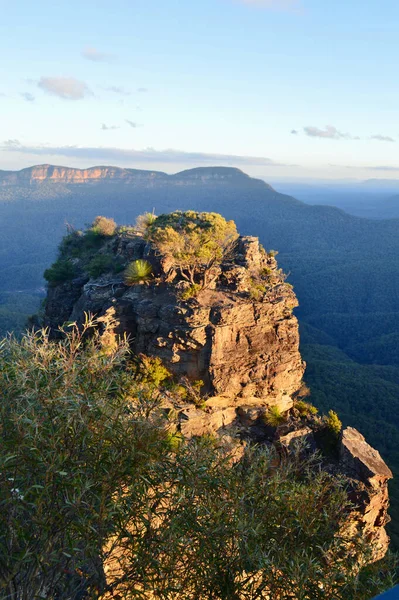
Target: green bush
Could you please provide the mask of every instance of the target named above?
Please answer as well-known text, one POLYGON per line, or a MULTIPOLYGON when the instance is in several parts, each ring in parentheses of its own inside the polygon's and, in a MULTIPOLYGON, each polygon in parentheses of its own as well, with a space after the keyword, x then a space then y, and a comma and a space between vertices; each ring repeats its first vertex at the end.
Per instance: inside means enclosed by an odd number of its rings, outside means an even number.
POLYGON ((304 416, 315 415, 318 413, 318 409, 310 403, 301 400, 294 402, 294 408, 298 410, 301 416, 304 416))
POLYGON ((193 284, 188 287, 179 294, 180 299, 184 301, 197 296, 201 290, 202 286, 198 284, 193 284))
POLYGON ((334 436, 338 437, 342 429, 342 423, 339 418, 337 414, 337 413, 332 410, 330 410, 326 419, 326 425, 328 429, 334 436))
MULTIPOLYGON (((282 462, 273 449, 246 447, 243 459, 234 464, 213 436, 188 441, 170 430, 170 423, 162 420, 162 403, 155 400, 153 383, 148 386, 128 369, 129 351, 127 340, 119 340, 114 333, 116 323, 107 314, 99 320, 88 319, 81 329, 75 325, 64 329, 61 341, 52 343, 46 331, 26 334, 20 342, 11 337, 2 341, 0 348, 0 387, 3 399, 0 405, 0 598, 78 599, 97 600, 104 597, 169 599, 298 598, 317 600, 340 598, 366 600, 396 583, 390 559, 362 568, 370 560, 369 547, 346 528, 350 508, 344 480, 325 470, 318 457, 288 456, 282 462)), ((152 382, 162 381, 162 377, 151 377, 152 382)))
POLYGON ((76 269, 73 263, 69 260, 60 258, 49 268, 44 271, 44 277, 50 286, 55 286, 59 284, 64 283, 73 279, 76 275, 76 269))
POLYGON ((148 261, 141 259, 132 262, 128 265, 125 271, 125 283, 130 286, 139 283, 147 282, 151 278, 152 270, 152 266, 148 261))
POLYGON ((179 272, 182 278, 194 285, 200 281, 202 286, 206 288, 214 279, 213 267, 219 264, 232 248, 238 237, 236 226, 233 221, 226 221, 220 214, 203 212, 189 211, 183 212, 177 211, 172 213, 160 215, 148 228, 146 235, 160 254, 168 258, 172 268, 179 272))
POLYGON ((114 264, 115 260, 113 255, 107 254, 98 254, 88 264, 85 269, 90 276, 91 277, 96 278, 104 273, 108 272, 113 271, 114 264))
POLYGON ((252 282, 249 288, 249 296, 251 300, 258 301, 262 298, 267 291, 267 289, 265 285, 260 283, 256 283, 252 282))
POLYGON ((168 379, 170 378, 171 374, 163 364, 161 359, 158 357, 152 357, 141 354, 139 358, 139 363, 137 372, 139 380, 158 388, 168 379))
POLYGON ((286 415, 281 411, 277 405, 275 405, 268 408, 268 410, 264 413, 263 418, 264 422, 268 425, 273 427, 277 427, 286 421, 286 415))

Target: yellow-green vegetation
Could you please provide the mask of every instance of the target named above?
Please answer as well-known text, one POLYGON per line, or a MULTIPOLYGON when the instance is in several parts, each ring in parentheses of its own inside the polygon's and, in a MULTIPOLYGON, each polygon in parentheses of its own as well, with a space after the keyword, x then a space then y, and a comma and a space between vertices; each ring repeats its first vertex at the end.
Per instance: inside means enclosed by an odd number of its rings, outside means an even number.
POLYGON ((264 413, 263 418, 264 422, 268 425, 273 427, 277 427, 286 421, 286 414, 281 411, 277 405, 275 405, 268 408, 268 410, 264 413))
POLYGON ((137 375, 139 380, 149 385, 159 388, 167 380, 171 377, 171 374, 163 364, 160 358, 148 356, 141 354, 139 357, 137 375))
POLYGON ((201 285, 197 284, 192 284, 181 292, 179 295, 179 298, 184 301, 197 296, 201 290, 202 289, 201 285))
POLYGON ((294 402, 294 408, 299 412, 301 416, 308 416, 315 415, 318 413, 318 409, 310 403, 301 400, 294 402))
POLYGON ((151 264, 147 260, 139 259, 132 262, 126 267, 125 274, 125 283, 128 285, 134 285, 139 283, 143 283, 147 282, 151 278, 152 272, 152 268, 151 264))
POLYGON ((339 418, 337 414, 337 413, 332 410, 330 410, 326 419, 326 425, 329 431, 334 435, 338 437, 342 429, 342 423, 339 418))
POLYGON ((249 289, 249 297, 253 300, 257 301, 261 299, 265 294, 267 290, 266 286, 263 283, 251 281, 251 283, 249 289))
POLYGON ((94 234, 106 237, 115 235, 117 225, 114 219, 101 216, 97 216, 93 222, 91 228, 91 230, 94 234))
POLYGON ((150 240, 160 253, 170 260, 172 269, 179 272, 182 278, 189 281, 191 285, 200 284, 202 288, 206 288, 212 281, 212 267, 217 266, 232 248, 238 237, 237 230, 234 221, 226 221, 220 214, 190 211, 184 212, 177 211, 172 213, 161 215, 147 228, 146 237, 150 240))
POLYGON ((136 228, 134 228, 137 233, 144 234, 146 233, 150 225, 151 225, 155 222, 156 218, 155 214, 147 212, 143 214, 138 216, 136 220, 135 227, 136 228))
POLYGON ((9 337, 0 343, 0 507, 0 598, 66 600, 73 598, 97 600, 113 597, 200 600, 296 598, 319 600, 338 598, 365 600, 394 584, 390 561, 357 570, 354 565, 366 563, 368 547, 344 529, 350 507, 344 481, 323 469, 317 457, 307 458, 298 453, 278 462, 275 451, 264 447, 246 448, 243 460, 233 465, 222 446, 209 439, 184 440, 179 433, 172 433, 163 412, 157 383, 164 384, 167 374, 159 364, 142 358, 140 370, 132 360, 127 341, 115 336, 112 313, 97 321, 88 317, 82 328, 72 325, 63 329, 61 341, 51 341, 46 331, 26 334, 20 341, 9 337), (103 576, 109 564, 116 568, 103 576))

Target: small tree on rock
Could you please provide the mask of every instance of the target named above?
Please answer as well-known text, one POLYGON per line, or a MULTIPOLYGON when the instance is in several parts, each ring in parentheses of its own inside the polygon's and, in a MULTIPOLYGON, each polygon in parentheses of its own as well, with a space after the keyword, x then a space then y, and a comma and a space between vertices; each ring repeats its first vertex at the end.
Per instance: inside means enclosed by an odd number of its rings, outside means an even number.
POLYGON ((161 215, 148 227, 147 236, 159 252, 171 261, 171 269, 177 270, 181 276, 193 285, 199 282, 202 288, 206 288, 212 280, 212 268, 218 265, 232 248, 238 237, 235 221, 226 221, 220 214, 190 211, 184 212, 177 211, 172 213, 161 215))

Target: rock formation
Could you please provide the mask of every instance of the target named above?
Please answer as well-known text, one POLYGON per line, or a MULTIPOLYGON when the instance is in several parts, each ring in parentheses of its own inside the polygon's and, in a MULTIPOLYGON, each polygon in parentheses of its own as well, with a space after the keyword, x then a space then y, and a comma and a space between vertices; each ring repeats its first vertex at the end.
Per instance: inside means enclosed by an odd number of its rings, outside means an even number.
MULTIPOLYGON (((114 306, 120 333, 128 334, 133 352, 160 358, 176 379, 201 380, 203 401, 201 406, 182 400, 169 406, 176 411, 178 427, 184 436, 225 433, 261 443, 277 443, 288 452, 296 440, 305 438, 310 449, 323 448, 319 438, 325 425, 319 417, 301 414, 295 405, 305 367, 300 355, 298 325, 292 310, 297 306, 296 296, 280 271, 273 255, 265 252, 255 237, 240 237, 232 254, 217 267, 212 286, 200 292, 196 298, 181 300, 187 283, 172 274, 165 258, 156 254, 153 247, 139 235, 127 230, 112 236, 98 251, 98 256, 111 256, 123 266, 139 258, 151 262, 154 277, 148 283, 129 286, 124 283, 123 273, 116 274, 109 271, 97 278, 89 278, 83 258, 70 258, 75 268, 75 277, 69 281, 49 288, 44 322, 56 334, 57 327, 66 321, 83 321, 85 311, 99 315, 114 306), (285 415, 284 424, 271 426, 265 417, 270 407, 275 407, 285 415)), ((342 434, 333 453, 325 458, 327 467, 342 473, 350 482, 352 499, 357 507, 349 522, 354 533, 360 531, 370 540, 374 560, 381 558, 387 550, 388 540, 384 527, 387 522, 388 495, 387 482, 392 474, 378 453, 369 446, 359 432, 348 427, 342 434)))

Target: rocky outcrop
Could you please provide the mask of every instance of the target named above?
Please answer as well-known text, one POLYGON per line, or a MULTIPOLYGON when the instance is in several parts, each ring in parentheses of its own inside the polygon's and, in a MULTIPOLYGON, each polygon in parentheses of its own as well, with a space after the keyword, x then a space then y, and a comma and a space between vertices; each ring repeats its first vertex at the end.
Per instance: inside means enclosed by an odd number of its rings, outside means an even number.
POLYGON ((388 481, 392 477, 392 473, 378 452, 367 443, 365 439, 356 429, 349 427, 343 431, 341 443, 339 464, 342 471, 350 480, 352 487, 350 497, 352 501, 358 508, 358 512, 354 514, 350 526, 353 535, 362 531, 370 545, 374 561, 384 557, 388 546, 389 540, 384 527, 390 521, 387 511, 389 506, 388 481))
MULTIPOLYGON (((115 307, 121 330, 129 336, 133 351, 159 357, 173 374, 204 382, 203 392, 212 397, 223 397, 231 407, 243 404, 262 406, 277 404, 283 411, 292 406, 292 396, 301 386, 304 365, 299 352, 299 339, 297 319, 291 312, 298 303, 291 287, 283 281, 274 258, 261 251, 257 238, 241 238, 231 260, 224 262, 211 289, 204 290, 198 296, 187 301, 178 300, 183 282, 175 281, 165 282, 165 266, 143 239, 136 236, 121 236, 113 241, 107 251, 128 262, 138 258, 145 258, 152 262, 156 278, 147 285, 125 286, 122 277, 107 276, 96 280, 89 280, 82 275, 71 282, 49 290, 46 312, 46 324, 54 329, 64 321, 82 321, 85 312, 102 315, 111 305, 115 307), (258 276, 262 269, 269 273, 262 296, 255 300, 250 297, 253 278, 258 276)), ((212 412, 216 412, 218 407, 209 403, 212 412)))
MULTIPOLYGON (((107 273, 96 279, 89 278, 83 259, 73 258, 77 275, 71 282, 49 288, 46 306, 45 323, 56 334, 57 327, 65 321, 83 321, 85 312, 102 315, 112 306, 119 324, 119 332, 128 335, 133 352, 160 358, 177 380, 185 378, 192 382, 202 380, 202 405, 196 405, 182 398, 179 402, 165 399, 165 410, 173 410, 177 416, 175 426, 186 436, 209 434, 237 435, 243 440, 277 445, 283 453, 291 451, 301 439, 311 452, 324 447, 320 442, 320 431, 326 426, 322 419, 311 415, 303 416, 294 406, 295 396, 301 387, 304 365, 299 352, 298 324, 292 310, 297 306, 296 296, 278 268, 275 258, 261 248, 256 237, 240 237, 232 253, 215 271, 212 285, 194 298, 182 301, 182 295, 188 284, 179 278, 163 258, 140 236, 127 232, 112 237, 98 252, 125 264, 137 259, 144 259, 152 263, 154 278, 146 284, 125 285, 122 274, 107 273), (270 407, 276 407, 285 415, 284 424, 272 427, 266 418, 270 407)), ((389 519, 387 515, 388 501, 387 481, 392 475, 379 453, 370 447, 358 431, 348 427, 337 442, 333 454, 324 456, 326 467, 345 476, 350 484, 350 496, 355 506, 347 525, 354 537, 360 531, 370 542, 373 561, 385 555, 389 541, 384 528, 389 519)))

